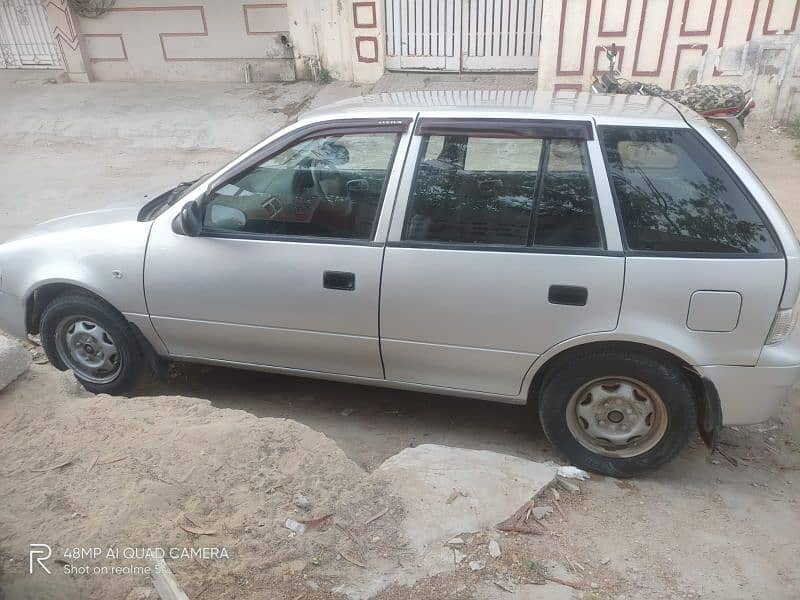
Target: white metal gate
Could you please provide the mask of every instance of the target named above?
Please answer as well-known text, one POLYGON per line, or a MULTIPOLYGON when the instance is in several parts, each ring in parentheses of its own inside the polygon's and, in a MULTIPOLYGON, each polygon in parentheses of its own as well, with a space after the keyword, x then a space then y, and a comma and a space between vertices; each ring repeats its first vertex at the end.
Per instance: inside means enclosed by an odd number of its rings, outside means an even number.
POLYGON ((476 71, 500 70, 505 71, 534 71, 538 65, 541 0, 385 0, 386 40, 387 48, 386 65, 387 69, 415 70, 476 71))
POLYGON ((42 0, 0 0, 0 68, 62 68, 61 54, 53 40, 42 0))

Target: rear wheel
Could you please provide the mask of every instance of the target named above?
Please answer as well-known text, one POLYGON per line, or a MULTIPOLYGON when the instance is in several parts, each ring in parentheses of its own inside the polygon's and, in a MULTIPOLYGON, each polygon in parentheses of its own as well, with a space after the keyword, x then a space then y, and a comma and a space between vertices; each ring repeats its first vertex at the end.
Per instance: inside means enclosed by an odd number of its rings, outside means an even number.
POLYGON ((656 356, 631 352, 585 352, 560 365, 546 378, 541 392, 539 411, 544 431, 553 444, 575 465, 596 472, 617 477, 630 477, 656 468, 670 461, 685 447, 696 424, 695 405, 689 384, 677 365, 668 364, 656 356))
POLYGON ((95 393, 119 394, 128 391, 135 383, 142 370, 143 358, 128 323, 113 307, 91 296, 77 294, 57 297, 44 310, 41 321, 41 338, 43 347, 52 364, 59 368, 72 370, 76 378, 86 389, 95 393))

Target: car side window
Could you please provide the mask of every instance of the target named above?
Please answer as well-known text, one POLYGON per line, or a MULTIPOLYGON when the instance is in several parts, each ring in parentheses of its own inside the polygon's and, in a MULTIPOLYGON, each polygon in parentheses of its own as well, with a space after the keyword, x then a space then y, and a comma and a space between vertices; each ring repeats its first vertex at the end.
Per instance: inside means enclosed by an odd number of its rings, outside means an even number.
POLYGON ((404 239, 436 242, 517 245, 526 245, 542 144, 540 139, 502 139, 447 135, 448 136, 424 136, 413 189, 410 196, 404 235, 404 239))
POLYGON ((414 183, 409 199, 403 235, 404 240, 444 243, 525 246, 532 243, 544 246, 598 247, 601 243, 595 214, 594 190, 585 142, 579 140, 491 137, 476 135, 429 135, 423 137, 414 183))
POLYGON ((239 233, 336 238, 368 240, 373 237, 387 178, 401 134, 391 132, 340 134, 306 139, 282 151, 222 185, 213 192, 204 212, 204 229, 209 233, 239 233))
POLYGON ((600 135, 606 158, 609 175, 618 203, 628 247, 633 250, 664 252, 724 253, 777 253, 777 246, 766 224, 755 208, 752 199, 695 132, 687 129, 609 127, 600 127, 600 135))
POLYGON ((537 204, 533 242, 537 246, 548 246, 586 248, 596 248, 602 245, 595 208, 595 197, 594 186, 586 143, 578 140, 556 139, 549 142, 545 173, 543 178, 542 187, 537 204))

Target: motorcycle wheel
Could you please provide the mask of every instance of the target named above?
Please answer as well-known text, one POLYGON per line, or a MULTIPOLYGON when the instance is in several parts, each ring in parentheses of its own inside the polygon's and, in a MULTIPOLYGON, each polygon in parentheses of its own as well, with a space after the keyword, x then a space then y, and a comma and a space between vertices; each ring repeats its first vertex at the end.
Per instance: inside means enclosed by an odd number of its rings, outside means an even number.
POLYGON ((709 118, 707 120, 712 129, 732 148, 736 148, 739 142, 739 137, 735 128, 727 122, 719 119, 709 118))

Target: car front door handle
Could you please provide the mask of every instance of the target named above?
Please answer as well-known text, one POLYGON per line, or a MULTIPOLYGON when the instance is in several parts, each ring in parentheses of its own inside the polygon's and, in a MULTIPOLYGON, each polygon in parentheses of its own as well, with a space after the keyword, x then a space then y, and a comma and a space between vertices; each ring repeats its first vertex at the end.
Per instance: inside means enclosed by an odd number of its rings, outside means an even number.
POLYGON ((588 298, 588 291, 586 287, 579 286, 559 285, 551 285, 548 292, 548 301, 552 304, 558 304, 574 306, 586 306, 588 298))
POLYGON ((333 271, 324 271, 323 276, 323 288, 330 289, 350 291, 355 291, 355 274, 351 272, 333 271))

